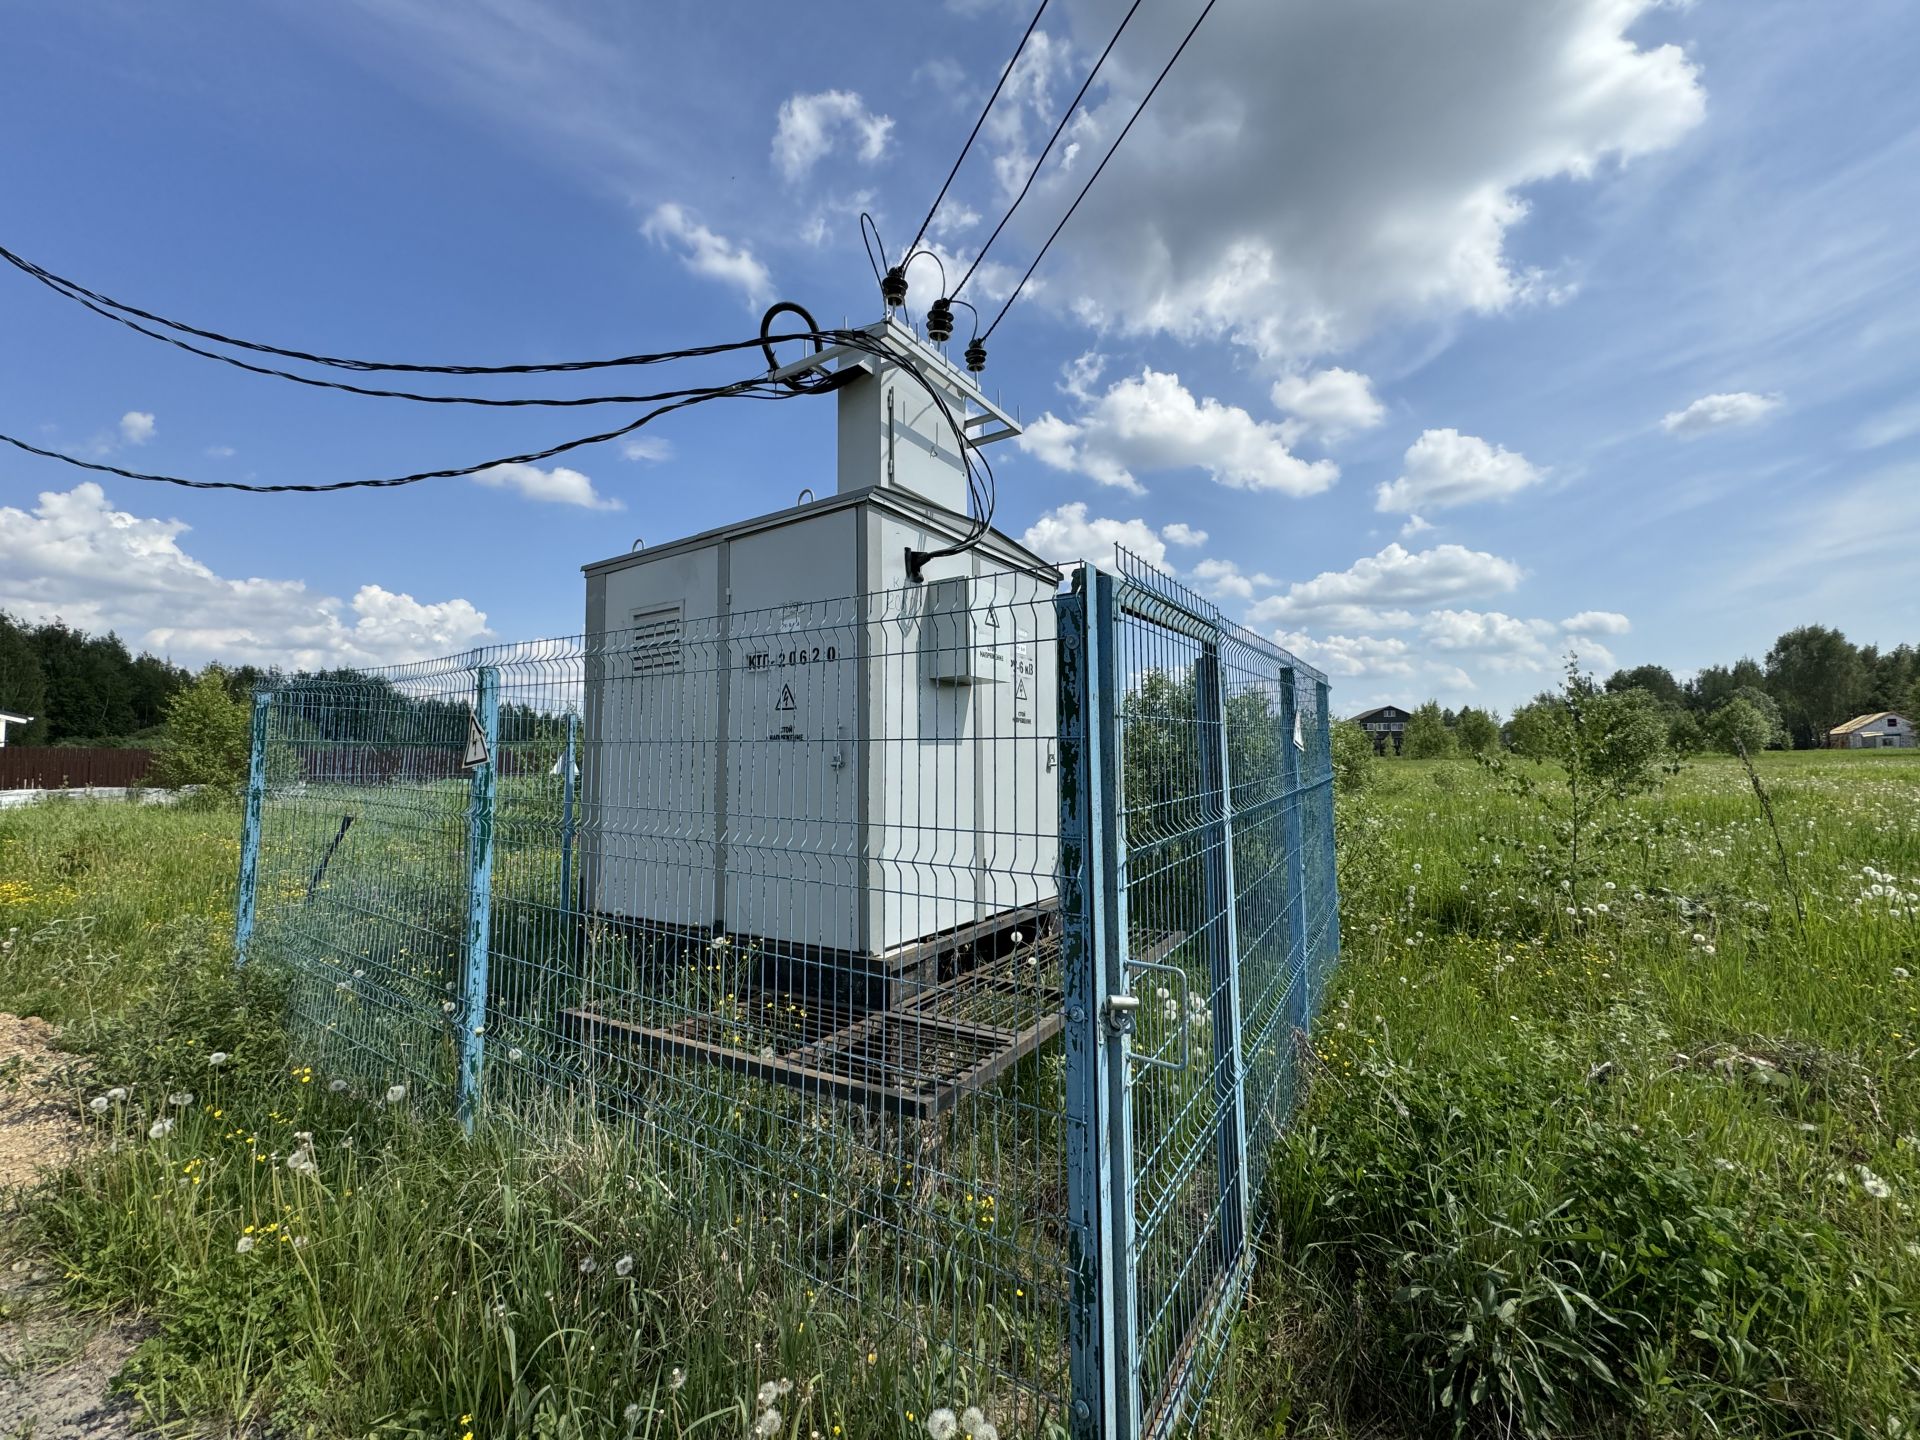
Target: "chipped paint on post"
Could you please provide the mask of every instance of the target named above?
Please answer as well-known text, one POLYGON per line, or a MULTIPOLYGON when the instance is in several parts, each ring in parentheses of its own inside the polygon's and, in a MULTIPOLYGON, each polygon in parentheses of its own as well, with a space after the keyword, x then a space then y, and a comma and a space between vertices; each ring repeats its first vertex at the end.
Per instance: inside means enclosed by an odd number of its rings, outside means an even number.
POLYGON ((468 913, 464 1002, 459 1011, 461 1022, 458 1109, 462 1125, 471 1133, 478 1108, 483 1077, 489 972, 489 934, 498 742, 498 670, 490 666, 478 667, 474 715, 484 740, 486 755, 471 771, 468 837, 468 913))
POLYGON ((252 702, 248 780, 245 798, 238 889, 236 898, 234 947, 236 967, 245 965, 255 919, 259 852, 266 778, 266 744, 271 693, 264 689, 255 692, 252 702))

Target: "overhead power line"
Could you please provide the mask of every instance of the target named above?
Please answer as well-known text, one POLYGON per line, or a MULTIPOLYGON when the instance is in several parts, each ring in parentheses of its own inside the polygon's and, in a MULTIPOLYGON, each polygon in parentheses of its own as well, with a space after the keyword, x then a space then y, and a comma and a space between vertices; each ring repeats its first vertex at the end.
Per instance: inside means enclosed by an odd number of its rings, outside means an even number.
MULTIPOLYGON (((266 494, 318 494, 360 489, 392 489, 431 480, 471 476, 498 466, 537 463, 585 447, 623 438, 665 415, 713 400, 734 398, 783 399, 833 390, 852 377, 852 372, 835 371, 822 382, 805 383, 791 376, 778 380, 757 374, 728 384, 675 393, 627 424, 539 449, 460 466, 424 470, 393 476, 314 483, 260 483, 203 479, 140 471, 74 456, 0 432, 0 443, 26 453, 94 473, 191 489, 266 494)), ((925 390, 954 434, 965 465, 967 488, 974 512, 965 539, 928 557, 957 553, 975 546, 989 529, 998 498, 992 468, 968 436, 963 417, 955 415, 943 394, 915 366, 883 340, 859 330, 820 330, 800 306, 784 305, 767 312, 760 337, 702 348, 699 353, 712 354, 752 347, 763 348, 774 370, 772 345, 795 340, 842 347, 890 361, 925 390), (796 311, 807 324, 803 330, 779 335, 769 333, 767 325, 783 310, 796 311)), ((196 349, 214 359, 231 359, 196 349)))
POLYGON ((938 194, 904 253, 907 258, 902 265, 911 260, 993 106, 1048 6, 1049 0, 1041 0, 1020 40, 974 124, 938 194))
POLYGON ((758 345, 759 339, 589 360, 495 365, 451 365, 367 360, 333 356, 251 341, 172 319, 116 299, 59 275, 0 245, 1 259, 58 293, 120 314, 108 317, 127 324, 127 315, 181 333, 236 349, 350 371, 459 375, 465 376, 550 374, 648 365, 725 353, 758 345))
POLYGON ((1134 0, 1083 81, 1079 89, 1061 113, 1059 121, 1037 157, 1021 189, 979 250, 959 284, 948 298, 957 297, 964 288, 1034 184, 1049 154, 1144 0, 1134 0))
POLYGON ((1006 315, 1065 226, 1119 149, 1157 91, 1219 1, 1208 0, 1195 21, 1145 94, 1103 158, 1041 247, 1018 284, 979 339, 984 342, 1006 315))

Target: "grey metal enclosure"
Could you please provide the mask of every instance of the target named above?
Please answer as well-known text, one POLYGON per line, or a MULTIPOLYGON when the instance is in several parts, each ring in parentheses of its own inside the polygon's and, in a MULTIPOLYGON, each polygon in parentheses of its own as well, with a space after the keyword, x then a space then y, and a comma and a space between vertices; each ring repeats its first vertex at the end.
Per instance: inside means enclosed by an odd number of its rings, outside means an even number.
POLYGON ((1037 802, 1055 767, 1051 654, 1056 571, 997 533, 968 553, 932 563, 922 585, 907 589, 900 571, 908 548, 931 549, 957 538, 961 522, 912 496, 875 487, 587 567, 587 632, 610 637, 587 673, 584 710, 582 870, 589 912, 882 960, 931 937, 1051 903, 1056 826, 1037 802))

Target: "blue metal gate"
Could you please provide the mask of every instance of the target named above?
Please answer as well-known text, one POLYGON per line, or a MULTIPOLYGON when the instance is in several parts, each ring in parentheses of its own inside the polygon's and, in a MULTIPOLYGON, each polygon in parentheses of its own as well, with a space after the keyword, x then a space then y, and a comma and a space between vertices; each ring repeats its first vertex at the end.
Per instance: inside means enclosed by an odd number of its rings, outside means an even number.
POLYGON ((1305 1030, 1339 946, 1332 854, 1331 772, 1325 678, 1220 616, 1208 603, 1123 554, 1121 577, 1084 567, 1060 602, 1061 828, 1070 1215, 1072 1222, 1074 1435, 1090 1440, 1170 1435, 1205 1400, 1230 1315, 1248 1276, 1264 1157, 1294 1097, 1294 1035, 1305 1030))

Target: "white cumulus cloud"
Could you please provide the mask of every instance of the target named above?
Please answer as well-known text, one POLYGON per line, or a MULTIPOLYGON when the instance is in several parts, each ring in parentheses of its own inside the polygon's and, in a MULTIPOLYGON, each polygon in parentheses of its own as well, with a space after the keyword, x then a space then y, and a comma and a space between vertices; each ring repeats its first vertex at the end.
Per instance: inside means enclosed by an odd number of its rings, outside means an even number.
POLYGON ((1195 546, 1205 542, 1206 534, 1177 521, 1157 531, 1143 519, 1089 518, 1086 502, 1071 502, 1044 513, 1024 534, 1021 541, 1031 550, 1054 562, 1088 560, 1111 569, 1117 565, 1113 550, 1117 544, 1152 565, 1165 568, 1168 544, 1195 546))
POLYGON ((687 270, 739 290, 751 308, 760 308, 772 291, 771 273, 746 245, 732 241, 699 222, 683 205, 669 202, 658 206, 643 225, 641 234, 658 245, 676 250, 687 270))
POLYGON ((1783 398, 1776 394, 1766 395, 1749 392, 1707 394, 1683 409, 1668 413, 1661 422, 1664 431, 1687 438, 1714 430, 1756 423, 1779 408, 1783 398))
POLYGON ((350 600, 313 592, 301 581, 222 577, 181 548, 186 523, 114 509, 99 484, 83 482, 67 492, 43 492, 32 511, 0 506, 0 609, 35 621, 57 617, 88 631, 114 630, 133 646, 170 654, 179 663, 197 664, 212 659, 296 668, 379 665, 458 652, 490 637, 485 614, 461 597, 430 603, 374 583, 361 584, 350 600))
POLYGON ((780 105, 772 147, 773 165, 789 182, 801 179, 844 138, 850 141, 860 161, 873 164, 886 154, 894 122, 890 117, 872 112, 858 93, 844 90, 831 90, 817 93, 793 95, 780 105))
POLYGON ((1571 633, 1625 635, 1632 627, 1628 617, 1618 612, 1588 610, 1559 621, 1561 628, 1571 633))
MULTIPOLYGON (((1507 238, 1527 215, 1526 189, 1556 179, 1584 180, 1608 166, 1672 146, 1703 119, 1706 98, 1698 69, 1677 44, 1639 44, 1632 30, 1659 0, 1484 0, 1476 5, 1240 5, 1217 8, 1074 219, 1074 245, 1056 261, 1058 299, 1125 332, 1166 331, 1187 340, 1226 335, 1293 362, 1350 348, 1392 317, 1436 318, 1554 300, 1566 287, 1511 260, 1507 238)), ((1178 7, 1144 7, 1102 77, 1111 80, 1070 136, 1088 157, 1104 154, 1190 21, 1178 7)), ((1069 10, 1075 50, 1098 51, 1116 20, 1113 0, 1074 0, 1069 10)), ((1052 167, 1033 197, 1035 228, 1048 224, 1083 178, 1083 165, 1052 167)), ((1009 148, 1026 158, 1025 132, 1009 148)))
POLYGON ((1412 623, 1411 610, 1484 595, 1511 592, 1522 580, 1522 568, 1511 560, 1452 543, 1412 552, 1395 541, 1376 554, 1360 558, 1344 571, 1323 572, 1255 605, 1249 617, 1256 624, 1283 623, 1296 630, 1305 626, 1352 629, 1383 625, 1398 626, 1412 623))
POLYGON ((1335 366, 1306 375, 1297 374, 1284 377, 1273 384, 1270 397, 1275 407, 1296 418, 1304 432, 1312 433, 1329 442, 1381 425, 1385 418, 1385 407, 1374 393, 1369 376, 1335 366))
POLYGON ((1245 409, 1192 395, 1175 374, 1149 369, 1114 384, 1074 422, 1044 414, 1020 439, 1021 448, 1052 467, 1084 474, 1095 481, 1136 493, 1145 493, 1136 471, 1204 469, 1215 482, 1233 488, 1306 496, 1324 491, 1336 482, 1340 469, 1329 460, 1307 462, 1290 452, 1282 425, 1256 420, 1245 409))
POLYGON ((150 412, 128 411, 121 418, 118 425, 121 436, 126 443, 137 445, 147 443, 155 433, 156 421, 155 415, 150 412))
POLYGON ((474 483, 491 488, 515 490, 527 498, 542 502, 573 505, 588 509, 609 511, 625 509, 624 502, 616 497, 603 496, 595 490, 590 478, 582 472, 561 465, 544 470, 533 464, 512 463, 494 466, 470 476, 474 483))
POLYGON ((1426 430, 1405 453, 1402 474, 1392 483, 1379 486, 1376 493, 1377 510, 1408 512, 1426 509, 1442 509, 1480 501, 1505 499, 1543 480, 1544 472, 1518 453, 1488 443, 1483 439, 1450 428, 1426 430))

